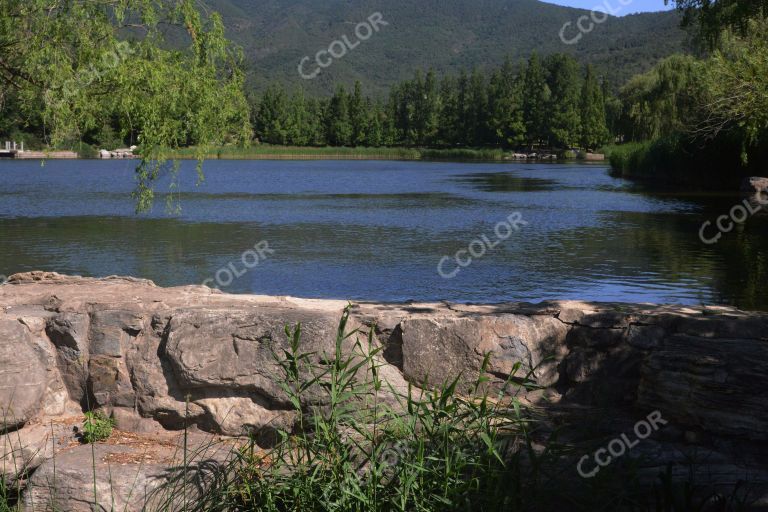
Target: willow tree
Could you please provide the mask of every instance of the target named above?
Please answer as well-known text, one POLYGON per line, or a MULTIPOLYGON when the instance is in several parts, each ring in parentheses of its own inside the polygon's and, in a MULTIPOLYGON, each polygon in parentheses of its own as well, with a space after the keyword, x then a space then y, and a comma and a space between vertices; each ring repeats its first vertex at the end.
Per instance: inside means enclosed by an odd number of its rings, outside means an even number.
POLYGON ((176 174, 178 167, 172 160, 173 150, 186 146, 196 146, 200 179, 203 156, 212 145, 250 141, 248 104, 243 93, 243 75, 240 69, 241 53, 226 41, 222 20, 218 15, 201 13, 190 0, 6 0, 0 12, 0 96, 13 96, 22 114, 40 118, 45 128, 47 143, 55 147, 72 140, 79 140, 90 130, 116 120, 123 138, 135 140, 141 159, 136 169, 137 185, 134 193, 139 211, 150 209, 154 198, 154 184, 163 173, 176 174))
POLYGON ((741 35, 745 35, 749 29, 750 20, 762 17, 768 17, 768 0, 665 0, 666 4, 673 3, 683 14, 683 25, 696 27, 699 37, 713 49, 718 43, 723 29, 729 29, 737 31, 741 35))
POLYGON ((768 41, 765 35, 768 28, 768 18, 750 20, 742 36, 737 36, 729 31, 724 32, 721 43, 708 62, 702 83, 704 101, 702 107, 703 112, 702 119, 694 131, 695 136, 712 139, 724 131, 738 130, 743 136, 742 160, 746 163, 749 146, 768 145, 768 41))

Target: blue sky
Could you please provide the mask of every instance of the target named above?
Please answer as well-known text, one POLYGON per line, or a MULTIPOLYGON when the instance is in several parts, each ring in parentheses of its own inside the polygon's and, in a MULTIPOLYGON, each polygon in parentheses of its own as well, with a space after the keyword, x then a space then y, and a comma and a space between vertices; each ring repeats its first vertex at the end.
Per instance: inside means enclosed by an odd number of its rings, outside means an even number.
MULTIPOLYGON (((640 12, 658 11, 673 8, 664 4, 664 0, 632 0, 630 3, 629 0, 623 2, 628 4, 625 6, 618 0, 541 0, 550 3, 587 9, 593 9, 597 6, 602 6, 605 2, 616 10, 618 15, 622 15, 640 12)), ((603 8, 599 10, 607 10, 603 8)))

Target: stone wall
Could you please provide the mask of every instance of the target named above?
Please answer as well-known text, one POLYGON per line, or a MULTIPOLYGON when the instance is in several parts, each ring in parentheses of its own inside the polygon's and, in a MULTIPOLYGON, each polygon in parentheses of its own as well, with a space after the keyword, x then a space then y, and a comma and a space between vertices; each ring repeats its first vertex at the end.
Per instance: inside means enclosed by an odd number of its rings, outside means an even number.
MULTIPOLYGON (((112 413, 122 431, 136 433, 175 431, 189 424, 211 434, 231 436, 253 433, 268 444, 274 429, 289 427, 296 418, 274 378, 278 371, 272 351, 286 342, 285 327, 302 323, 304 349, 320 354, 332 351, 338 322, 346 303, 339 301, 228 295, 202 287, 160 288, 147 281, 129 278, 87 279, 40 272, 13 276, 7 285, 0 286, 0 404, 4 417, 3 453, 6 478, 14 479, 11 468, 44 466, 35 474, 44 475, 51 452, 78 448, 57 445, 83 410, 101 408, 112 413)), ((743 472, 768 481, 764 456, 768 439, 768 314, 750 313, 722 307, 706 308, 548 301, 542 304, 466 305, 444 304, 357 304, 352 311, 353 324, 364 332, 374 328, 374 339, 383 346, 382 375, 396 389, 439 384, 461 374, 463 387, 475 379, 486 354, 490 354, 491 385, 501 385, 516 370, 515 379, 534 378, 544 389, 524 395, 526 402, 554 415, 579 408, 617 419, 641 418, 657 409, 671 425, 666 434, 669 449, 693 444, 717 457, 722 479, 736 481, 743 472)))

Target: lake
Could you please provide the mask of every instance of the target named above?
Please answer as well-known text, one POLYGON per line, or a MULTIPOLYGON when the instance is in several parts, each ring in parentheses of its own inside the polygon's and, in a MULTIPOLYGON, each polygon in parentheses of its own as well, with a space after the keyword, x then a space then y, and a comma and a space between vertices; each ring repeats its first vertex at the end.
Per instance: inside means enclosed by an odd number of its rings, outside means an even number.
MULTIPOLYGON (((134 161, 0 161, 0 274, 44 270, 88 276, 129 275, 151 279, 161 286, 208 283, 229 292, 357 300, 490 302, 565 299, 693 304, 729 304, 748 309, 768 309, 768 215, 756 214, 709 246, 700 240, 700 225, 728 212, 741 201, 735 194, 652 194, 627 181, 610 177, 605 165, 504 163, 500 164, 366 161, 206 161, 206 182, 196 185, 195 162, 184 162, 173 197, 182 210, 172 215, 165 208, 169 180, 161 182, 154 212, 136 216, 132 198, 134 161)), ((710 225, 707 237, 718 231, 710 225)))

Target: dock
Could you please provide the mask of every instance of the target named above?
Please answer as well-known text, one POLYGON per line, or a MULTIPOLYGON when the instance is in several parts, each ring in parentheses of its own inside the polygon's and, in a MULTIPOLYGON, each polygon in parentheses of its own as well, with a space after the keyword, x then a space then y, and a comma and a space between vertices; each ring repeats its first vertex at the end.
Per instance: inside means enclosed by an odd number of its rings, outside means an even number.
POLYGON ((16 142, 6 141, 4 146, 0 147, 0 158, 21 159, 78 159, 78 153, 71 151, 33 151, 25 150, 23 141, 19 144, 16 142))

